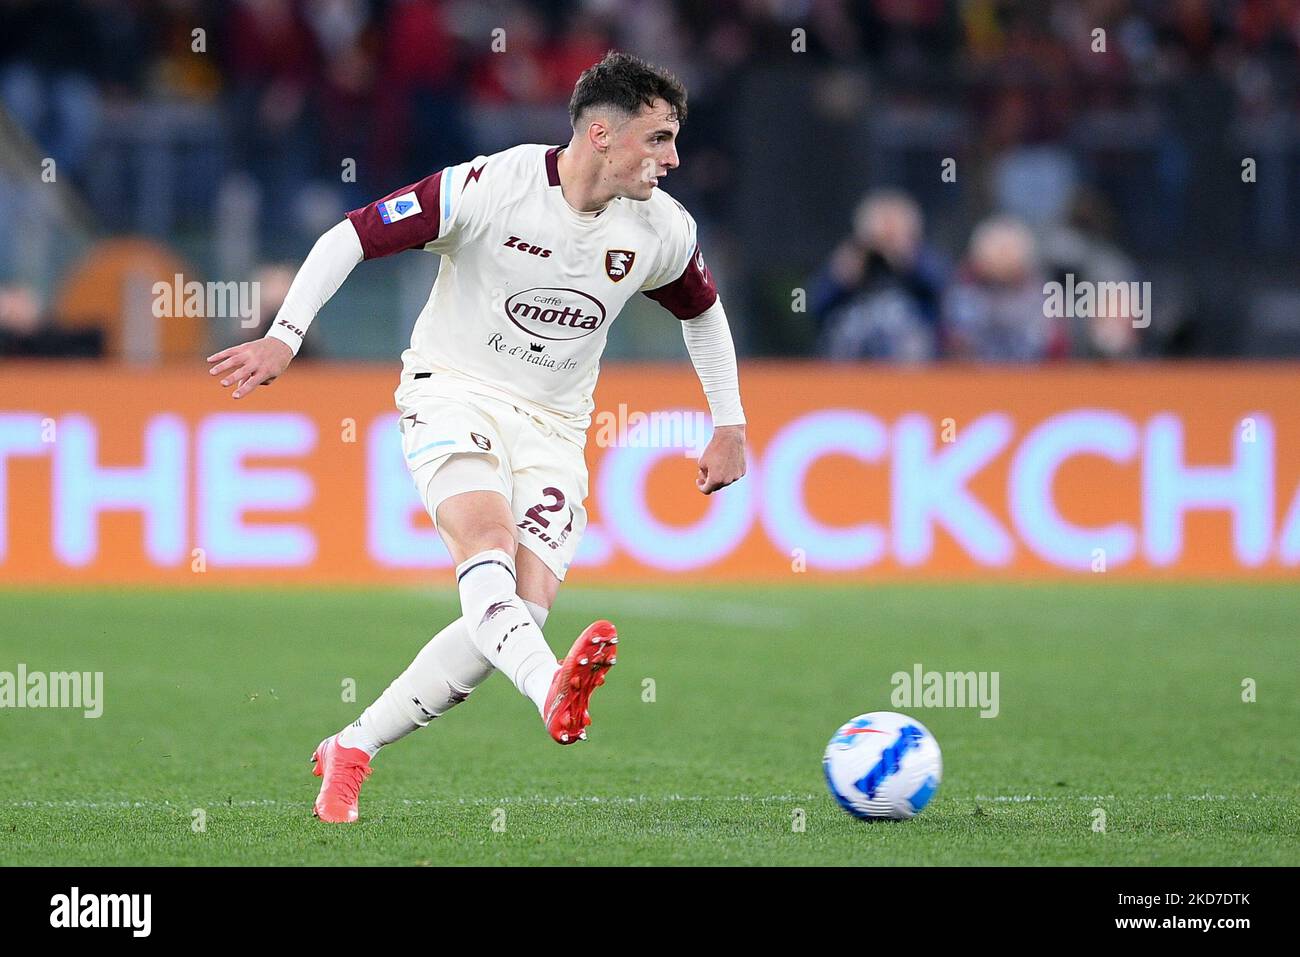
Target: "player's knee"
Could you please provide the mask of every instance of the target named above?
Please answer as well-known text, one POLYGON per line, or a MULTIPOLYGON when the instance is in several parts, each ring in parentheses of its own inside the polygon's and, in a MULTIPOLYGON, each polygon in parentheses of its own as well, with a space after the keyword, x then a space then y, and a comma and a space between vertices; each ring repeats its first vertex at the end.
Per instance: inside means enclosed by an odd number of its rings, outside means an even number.
POLYGON ((479 523, 469 527, 462 527, 454 531, 443 529, 443 539, 453 557, 458 564, 473 556, 489 550, 500 551, 513 556, 516 550, 516 545, 513 526, 497 523, 479 523))
POLYGON ((476 491, 453 496, 444 501, 437 509, 438 528, 449 549, 458 562, 486 550, 499 550, 513 555, 515 550, 515 529, 508 502, 504 497, 494 492, 476 491))
POLYGON ((513 556, 516 549, 515 529, 513 524, 507 524, 492 522, 484 524, 476 529, 469 542, 467 550, 468 554, 475 554, 490 550, 497 550, 513 556))

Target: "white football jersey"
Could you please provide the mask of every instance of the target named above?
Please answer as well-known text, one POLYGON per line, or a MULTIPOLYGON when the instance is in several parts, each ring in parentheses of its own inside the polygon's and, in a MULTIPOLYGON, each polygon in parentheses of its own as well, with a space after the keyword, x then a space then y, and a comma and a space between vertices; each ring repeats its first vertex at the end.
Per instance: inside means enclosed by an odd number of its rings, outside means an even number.
POLYGON ((575 212, 562 195, 556 160, 561 148, 530 143, 442 170, 348 215, 359 236, 366 259, 419 248, 442 254, 441 265, 432 292, 414 327, 410 348, 403 353, 404 376, 423 371, 471 391, 508 399, 523 408, 554 416, 581 435, 589 424, 600 359, 612 323, 632 294, 645 292, 682 320, 698 316, 716 301, 716 288, 698 247, 694 220, 681 205, 657 187, 646 202, 617 197, 596 215, 575 212))

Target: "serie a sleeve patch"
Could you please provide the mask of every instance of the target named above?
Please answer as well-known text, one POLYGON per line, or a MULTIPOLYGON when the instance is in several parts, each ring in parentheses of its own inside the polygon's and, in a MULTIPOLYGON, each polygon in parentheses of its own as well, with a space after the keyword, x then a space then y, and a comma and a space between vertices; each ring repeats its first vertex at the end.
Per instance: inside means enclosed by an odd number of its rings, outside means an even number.
POLYGON ((376 206, 383 224, 390 224, 423 212, 414 189, 393 198, 379 202, 376 206))

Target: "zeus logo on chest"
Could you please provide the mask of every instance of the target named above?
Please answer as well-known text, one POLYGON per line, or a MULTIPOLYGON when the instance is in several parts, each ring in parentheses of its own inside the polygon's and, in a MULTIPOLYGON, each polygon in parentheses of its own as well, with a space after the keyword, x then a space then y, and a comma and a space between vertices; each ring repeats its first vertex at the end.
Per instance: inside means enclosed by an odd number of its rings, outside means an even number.
POLYGON ((517 236, 511 235, 502 245, 511 248, 543 258, 547 258, 551 256, 552 250, 535 245, 529 244, 517 236))

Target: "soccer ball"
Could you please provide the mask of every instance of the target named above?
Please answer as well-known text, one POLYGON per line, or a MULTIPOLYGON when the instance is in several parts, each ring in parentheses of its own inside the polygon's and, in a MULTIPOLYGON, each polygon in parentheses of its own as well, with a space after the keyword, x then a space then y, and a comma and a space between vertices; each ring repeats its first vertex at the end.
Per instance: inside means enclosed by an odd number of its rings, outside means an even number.
POLYGON ((823 769, 831 793, 842 808, 856 818, 907 820, 920 812, 932 798, 941 780, 942 766, 940 750, 934 736, 919 722, 902 714, 881 711, 860 715, 839 728, 827 746, 823 760, 823 769))

